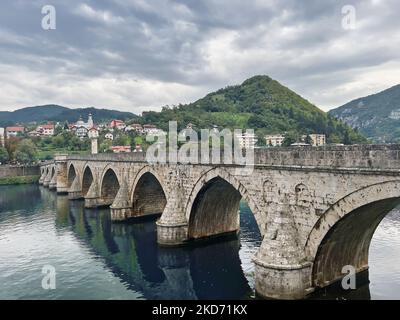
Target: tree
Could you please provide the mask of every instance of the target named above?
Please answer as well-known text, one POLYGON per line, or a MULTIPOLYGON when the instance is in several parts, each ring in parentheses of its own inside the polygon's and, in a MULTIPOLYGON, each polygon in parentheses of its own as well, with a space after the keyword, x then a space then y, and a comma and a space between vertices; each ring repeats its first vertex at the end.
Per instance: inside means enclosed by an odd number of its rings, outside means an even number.
POLYGON ((99 151, 102 153, 107 153, 112 152, 110 148, 111 148, 112 144, 112 141, 110 140, 105 139, 105 140, 100 143, 99 151))
POLYGON ((3 147, 0 147, 0 164, 3 164, 9 160, 9 155, 7 149, 3 147))
POLYGON ((289 146, 294 143, 297 142, 297 134, 294 132, 288 132, 285 136, 285 138, 282 144, 284 146, 289 146))
POLYGON ((15 158, 15 152, 20 142, 20 139, 16 137, 9 137, 6 141, 6 146, 5 146, 8 152, 8 153, 10 160, 15 158))
POLYGON ((311 145, 313 145, 313 141, 310 135, 307 135, 305 139, 305 143, 311 145))
POLYGON ((69 124, 67 120, 66 120, 63 125, 63 130, 69 130, 69 124))
POLYGON ((56 126, 55 124, 54 135, 56 136, 60 134, 60 132, 61 134, 63 130, 63 126, 59 124, 57 124, 56 126))
POLYGON ((33 162, 37 159, 38 155, 38 151, 36 146, 35 145, 32 141, 28 139, 23 139, 19 144, 15 152, 15 156, 16 160, 22 163, 29 163, 33 162))

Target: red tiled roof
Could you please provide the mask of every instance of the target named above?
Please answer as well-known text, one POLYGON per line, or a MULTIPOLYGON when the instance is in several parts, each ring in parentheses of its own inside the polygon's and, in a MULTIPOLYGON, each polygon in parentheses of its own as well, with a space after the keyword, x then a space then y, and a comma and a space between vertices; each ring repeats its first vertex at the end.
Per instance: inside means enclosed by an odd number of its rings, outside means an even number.
POLYGON ((46 124, 38 126, 42 128, 45 129, 54 129, 54 125, 52 124, 46 124))
POLYGON ((12 131, 13 132, 24 132, 25 130, 25 128, 23 127, 7 127, 6 130, 8 132, 12 131))

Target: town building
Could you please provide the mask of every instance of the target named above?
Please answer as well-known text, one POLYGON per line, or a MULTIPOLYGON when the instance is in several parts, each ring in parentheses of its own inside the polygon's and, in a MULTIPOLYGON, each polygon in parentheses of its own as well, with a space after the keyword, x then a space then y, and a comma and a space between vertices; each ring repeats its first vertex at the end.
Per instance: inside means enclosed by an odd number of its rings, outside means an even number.
POLYGON ((11 137, 15 137, 19 134, 23 134, 25 131, 25 127, 19 126, 16 126, 12 127, 7 127, 6 130, 6 136, 7 138, 11 137))
POLYGON ((89 114, 88 118, 88 122, 84 122, 81 116, 78 121, 73 125, 71 127, 71 131, 75 133, 75 135, 81 138, 82 139, 88 136, 88 133, 90 129, 94 127, 94 122, 91 114, 89 114))
POLYGON ((311 134, 310 136, 313 142, 313 146, 322 146, 326 144, 326 135, 324 134, 311 134))
POLYGON ((5 146, 5 130, 4 128, 0 128, 0 146, 3 147, 5 146))
POLYGON ((121 120, 120 120, 115 119, 111 121, 109 125, 109 128, 113 129, 117 129, 121 130, 125 129, 126 126, 124 122, 121 120))
POLYGON ((269 146, 275 147, 278 146, 282 146, 283 143, 285 139, 285 136, 282 134, 276 134, 274 135, 266 135, 265 137, 266 141, 266 145, 269 146))
POLYGON ((111 149, 114 153, 130 153, 131 151, 131 146, 129 145, 127 146, 112 146, 111 149))
POLYGON ((161 130, 156 127, 155 125, 150 124, 147 124, 143 125, 143 133, 146 134, 156 134, 160 132, 161 130))
POLYGON ((42 124, 44 125, 40 125, 36 128, 36 132, 40 135, 38 136, 52 136, 54 135, 55 125, 53 124, 42 124))
POLYGON ((112 141, 114 137, 112 133, 106 133, 105 135, 105 139, 110 140, 112 141))
POLYGON ((236 134, 235 137, 238 140, 240 148, 243 149, 254 149, 256 144, 258 140, 256 135, 253 133, 248 133, 247 132, 240 134, 236 134))
MULTIPOLYGON (((308 136, 310 137, 312 142, 311 145, 314 146, 322 146, 326 144, 326 138, 325 134, 309 134, 308 136)), ((302 138, 303 141, 306 141, 307 135, 303 135, 302 138)))
POLYGON ((134 131, 138 133, 143 133, 143 127, 139 124, 131 124, 125 127, 125 131, 134 131))

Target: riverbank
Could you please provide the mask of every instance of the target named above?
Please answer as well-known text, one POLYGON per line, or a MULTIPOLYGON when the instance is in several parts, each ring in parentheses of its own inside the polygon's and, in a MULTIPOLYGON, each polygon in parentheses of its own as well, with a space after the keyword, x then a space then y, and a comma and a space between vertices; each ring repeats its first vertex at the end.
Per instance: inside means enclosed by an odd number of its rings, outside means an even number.
POLYGON ((38 183, 40 176, 36 175, 30 175, 28 176, 16 176, 0 177, 0 186, 3 185, 14 185, 27 184, 31 184, 38 183))
POLYGON ((12 185, 27 184, 38 183, 40 176, 40 170, 38 165, 24 166, 23 165, 19 166, 14 166, 4 165, 0 167, 0 185, 12 185))

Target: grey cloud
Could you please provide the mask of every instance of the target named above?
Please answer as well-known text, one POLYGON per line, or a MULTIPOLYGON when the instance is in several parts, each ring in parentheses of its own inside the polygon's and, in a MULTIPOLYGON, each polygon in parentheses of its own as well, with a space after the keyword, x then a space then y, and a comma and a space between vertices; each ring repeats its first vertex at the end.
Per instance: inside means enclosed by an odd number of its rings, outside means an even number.
MULTIPOLYGON (((57 11, 57 30, 45 31, 41 29, 41 9, 48 1, 11 0, 0 3, 0 67, 19 76, 5 85, 6 76, 0 77, 0 86, 8 91, 0 90, 0 111, 39 103, 55 102, 76 106, 87 103, 93 105, 113 104, 112 107, 139 112, 149 108, 154 109, 162 105, 191 101, 212 90, 228 85, 242 82, 245 78, 257 74, 267 74, 288 85, 318 105, 327 108, 354 98, 349 92, 338 98, 338 88, 352 88, 357 81, 357 75, 365 74, 374 68, 398 61, 400 20, 395 16, 400 6, 396 0, 381 1, 377 0, 352 1, 348 0, 305 1, 287 0, 222 1, 172 0, 98 0, 51 1, 57 11), (344 4, 352 4, 357 8, 358 29, 349 31, 343 30, 341 9, 344 4), (11 98, 21 93, 21 87, 26 90, 26 98, 11 98), (102 94, 100 101, 99 92, 109 89, 109 96, 102 94)), ((376 80, 376 85, 365 84, 365 91, 358 88, 353 94, 367 94, 392 84, 394 77, 400 70, 390 68, 390 77, 376 80)))

